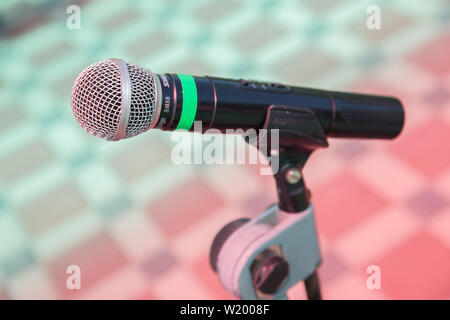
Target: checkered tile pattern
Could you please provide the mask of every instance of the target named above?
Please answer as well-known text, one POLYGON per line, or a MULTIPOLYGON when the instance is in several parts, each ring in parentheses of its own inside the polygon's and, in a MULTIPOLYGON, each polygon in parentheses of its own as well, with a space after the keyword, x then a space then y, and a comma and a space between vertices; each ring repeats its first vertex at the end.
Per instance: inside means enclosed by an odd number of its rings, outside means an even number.
MULTIPOLYGON (((266 0, 126 1, 11 1, 0 1, 0 299, 91 299, 201 299, 232 298, 220 285, 208 262, 208 250, 215 233, 226 223, 236 218, 255 216, 277 199, 272 177, 261 176, 255 166, 175 166, 170 160, 172 142, 169 133, 155 131, 128 140, 112 143, 87 135, 74 120, 68 105, 72 83, 82 68, 96 61, 117 57, 147 66, 156 72, 175 72, 273 80, 296 85, 394 95, 403 101, 406 111, 406 125, 400 138, 393 141, 330 140, 330 148, 313 154, 303 173, 313 195, 323 256, 320 272, 324 297, 328 299, 450 299, 450 7, 447 1, 335 1, 331 0, 285 1, 266 0), (81 8, 81 30, 66 29, 66 7, 77 3, 81 8), (66 268, 71 265, 81 266, 82 290, 68 290, 66 268), (366 29, 367 6, 378 4, 381 10, 381 30, 366 29), (369 290, 366 285, 369 265, 378 265, 381 271, 381 290, 369 290)), ((301 284, 291 289, 290 298, 306 298, 301 284)))

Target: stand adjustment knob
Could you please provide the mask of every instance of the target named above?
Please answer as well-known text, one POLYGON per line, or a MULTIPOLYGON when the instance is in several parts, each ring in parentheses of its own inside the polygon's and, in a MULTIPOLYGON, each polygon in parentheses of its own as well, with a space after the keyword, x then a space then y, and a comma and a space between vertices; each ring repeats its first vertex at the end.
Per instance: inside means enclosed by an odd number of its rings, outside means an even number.
POLYGON ((289 272, 289 266, 285 259, 269 249, 267 249, 257 257, 254 262, 251 269, 252 271, 253 285, 256 290, 265 295, 274 295, 287 279, 289 272))

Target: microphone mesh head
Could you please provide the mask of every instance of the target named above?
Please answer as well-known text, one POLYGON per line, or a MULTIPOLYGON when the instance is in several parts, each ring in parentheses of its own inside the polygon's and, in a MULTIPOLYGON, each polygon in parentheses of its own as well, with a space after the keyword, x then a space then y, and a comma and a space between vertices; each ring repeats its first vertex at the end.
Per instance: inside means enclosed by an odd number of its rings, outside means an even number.
POLYGON ((110 140, 118 140, 131 137, 139 134, 154 126, 158 119, 159 113, 158 99, 159 83, 150 70, 118 59, 109 59, 109 60, 93 64, 84 69, 77 78, 72 88, 71 105, 73 113, 78 122, 89 134, 110 140))

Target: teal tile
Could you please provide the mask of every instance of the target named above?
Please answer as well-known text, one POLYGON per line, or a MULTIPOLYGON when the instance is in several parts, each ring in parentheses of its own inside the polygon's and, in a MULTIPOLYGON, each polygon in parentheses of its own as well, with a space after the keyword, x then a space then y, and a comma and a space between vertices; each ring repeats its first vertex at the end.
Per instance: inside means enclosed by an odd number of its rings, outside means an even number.
POLYGON ((0 265, 2 273, 5 278, 11 277, 28 267, 35 263, 35 258, 33 253, 29 247, 23 247, 4 259, 3 260, 0 265))

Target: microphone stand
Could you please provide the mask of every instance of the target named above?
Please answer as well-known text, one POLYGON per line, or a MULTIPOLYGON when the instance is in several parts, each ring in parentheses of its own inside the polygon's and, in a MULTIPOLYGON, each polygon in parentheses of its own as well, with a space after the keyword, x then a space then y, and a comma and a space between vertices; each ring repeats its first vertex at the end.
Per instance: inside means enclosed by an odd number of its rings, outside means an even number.
POLYGON ((277 188, 278 204, 270 206, 265 212, 253 219, 239 219, 227 225, 218 233, 211 246, 210 259, 212 268, 218 273, 222 285, 240 299, 287 299, 286 291, 300 281, 304 281, 308 300, 321 300, 321 295, 317 269, 321 259, 314 218, 314 212, 309 190, 305 186, 302 170, 308 158, 314 150, 328 146, 326 136, 316 116, 311 110, 279 105, 272 105, 268 109, 264 127, 267 131, 266 140, 259 136, 256 143, 259 150, 266 156, 278 161, 279 167, 274 173, 277 188), (271 130, 279 130, 279 148, 274 153, 271 138, 271 130))

